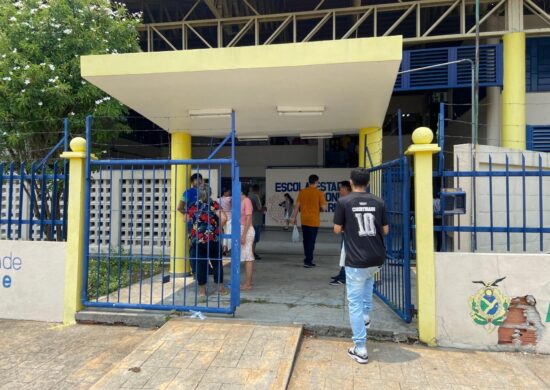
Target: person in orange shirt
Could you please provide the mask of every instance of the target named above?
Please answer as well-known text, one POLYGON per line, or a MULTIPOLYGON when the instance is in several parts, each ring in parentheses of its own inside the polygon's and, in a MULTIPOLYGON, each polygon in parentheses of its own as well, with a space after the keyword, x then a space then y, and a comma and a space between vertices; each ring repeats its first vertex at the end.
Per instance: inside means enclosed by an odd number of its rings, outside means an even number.
POLYGON ((320 211, 327 211, 327 204, 323 192, 318 189, 319 179, 318 175, 310 175, 308 179, 308 187, 299 192, 294 208, 293 214, 291 219, 296 226, 297 222, 297 214, 301 211, 301 219, 303 239, 304 255, 304 268, 311 268, 316 266, 313 261, 316 237, 320 223, 320 211))

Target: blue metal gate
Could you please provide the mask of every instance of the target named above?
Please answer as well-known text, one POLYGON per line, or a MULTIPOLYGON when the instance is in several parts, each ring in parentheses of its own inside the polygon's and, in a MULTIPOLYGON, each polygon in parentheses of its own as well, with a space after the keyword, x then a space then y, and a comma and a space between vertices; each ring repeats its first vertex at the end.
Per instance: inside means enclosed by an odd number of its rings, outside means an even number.
POLYGON ((407 156, 385 163, 370 169, 371 179, 370 191, 384 199, 389 227, 389 233, 385 240, 386 244, 387 259, 375 281, 375 293, 406 322, 411 322, 414 309, 411 300, 411 281, 410 262, 411 252, 410 248, 411 242, 410 197, 410 170, 407 156))
MULTIPOLYGON (((239 168, 235 159, 235 118, 233 113, 231 117, 232 131, 207 159, 173 160, 95 160, 91 154, 92 142, 92 118, 87 117, 86 128, 87 148, 86 152, 85 237, 82 298, 84 306, 97 307, 211 312, 233 314, 240 302, 240 193, 239 168), (223 171, 231 175, 232 205, 231 233, 222 233, 219 242, 205 253, 200 254, 197 247, 191 248, 188 236, 190 227, 186 221, 183 231, 176 231, 177 225, 171 226, 170 220, 176 218, 181 193, 171 198, 171 188, 176 188, 179 175, 175 174, 176 170, 184 170, 187 187, 193 174, 200 174, 204 183, 208 183, 211 198, 217 200, 222 194, 221 179, 223 171), (208 293, 204 296, 199 295, 199 287, 193 277, 188 271, 193 266, 210 270, 206 286, 208 293), (224 145, 231 146, 231 156, 227 158, 214 158, 224 145), (223 257, 224 243, 231 246, 231 257, 223 257), (225 275, 224 281, 219 284, 211 280, 219 281, 225 275), (229 295, 224 292, 224 285, 228 287, 229 295)), ((186 204, 186 209, 192 205, 186 204)))

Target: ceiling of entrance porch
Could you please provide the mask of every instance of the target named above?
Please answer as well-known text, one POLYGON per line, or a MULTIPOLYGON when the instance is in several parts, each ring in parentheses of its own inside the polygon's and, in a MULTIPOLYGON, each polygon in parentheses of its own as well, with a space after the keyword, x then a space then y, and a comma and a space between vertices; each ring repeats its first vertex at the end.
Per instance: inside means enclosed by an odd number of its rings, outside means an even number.
POLYGON ((93 56, 81 57, 81 71, 84 78, 121 102, 169 132, 185 131, 195 136, 224 136, 230 129, 230 120, 226 117, 198 117, 188 114, 200 110, 216 110, 233 109, 236 114, 236 127, 238 136, 266 136, 335 134, 352 132, 361 127, 381 127, 385 116, 401 60, 402 37, 386 37, 247 47, 93 56), (280 115, 277 106, 289 106, 293 109, 308 110, 312 107, 324 107, 321 115, 280 115))

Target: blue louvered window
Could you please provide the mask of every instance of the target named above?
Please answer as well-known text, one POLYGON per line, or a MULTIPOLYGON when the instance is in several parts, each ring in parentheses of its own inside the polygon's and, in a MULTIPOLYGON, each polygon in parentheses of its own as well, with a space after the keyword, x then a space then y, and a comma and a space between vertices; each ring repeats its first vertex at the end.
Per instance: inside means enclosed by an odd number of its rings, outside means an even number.
POLYGON ((550 125, 546 126, 527 126, 527 143, 527 149, 529 150, 545 152, 550 152, 550 125))
POLYGON ((533 38, 527 40, 526 71, 526 86, 527 92, 539 92, 550 91, 550 38, 533 38))
MULTIPOLYGON (((394 88, 395 91, 426 90, 471 87, 471 65, 467 63, 461 63, 398 75, 394 88)), ((473 46, 462 46, 431 49, 404 50, 400 71, 420 68, 463 59, 474 59, 475 50, 473 46)), ((480 49, 480 86, 502 86, 502 44, 482 45, 480 49)))

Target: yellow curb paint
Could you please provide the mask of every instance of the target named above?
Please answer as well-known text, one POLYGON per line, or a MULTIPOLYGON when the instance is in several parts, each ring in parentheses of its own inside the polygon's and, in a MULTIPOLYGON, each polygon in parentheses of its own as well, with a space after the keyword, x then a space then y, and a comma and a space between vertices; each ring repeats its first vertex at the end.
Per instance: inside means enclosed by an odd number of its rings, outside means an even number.
POLYGON ((433 134, 429 128, 418 128, 413 133, 413 140, 414 144, 409 147, 405 154, 414 156, 414 197, 415 203, 417 283, 418 327, 420 340, 430 346, 436 346, 436 316, 435 263, 433 229, 433 198, 432 155, 440 150, 439 146, 432 144, 433 134))

